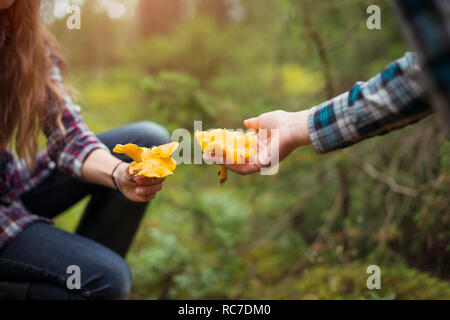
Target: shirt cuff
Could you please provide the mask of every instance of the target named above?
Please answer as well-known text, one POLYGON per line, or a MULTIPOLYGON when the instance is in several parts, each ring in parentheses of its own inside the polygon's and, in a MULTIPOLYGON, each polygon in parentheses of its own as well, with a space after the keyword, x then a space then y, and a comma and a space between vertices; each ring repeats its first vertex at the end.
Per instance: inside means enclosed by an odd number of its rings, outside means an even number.
POLYGON ((353 122, 354 116, 354 109, 345 107, 348 99, 348 91, 334 98, 319 105, 312 107, 308 115, 308 130, 310 139, 315 150, 319 153, 326 153, 352 144, 357 140, 358 134, 353 122))

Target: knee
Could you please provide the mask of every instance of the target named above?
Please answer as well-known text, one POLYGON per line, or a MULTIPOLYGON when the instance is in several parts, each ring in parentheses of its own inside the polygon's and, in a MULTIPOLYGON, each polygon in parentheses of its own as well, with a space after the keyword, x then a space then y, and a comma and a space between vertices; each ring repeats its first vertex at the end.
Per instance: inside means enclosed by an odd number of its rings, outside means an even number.
POLYGON ((95 286, 91 291, 88 298, 102 300, 121 300, 126 298, 130 292, 132 280, 131 272, 127 263, 121 257, 120 261, 117 261, 113 264, 102 264, 98 266, 98 277, 92 277, 96 279, 95 286))
POLYGON ((141 121, 133 124, 134 130, 136 133, 136 137, 139 141, 136 142, 141 146, 151 147, 165 144, 170 142, 170 137, 169 133, 166 128, 154 122, 148 121, 141 121))
POLYGON ((125 299, 130 292, 132 280, 131 272, 127 263, 123 259, 121 263, 114 266, 109 266, 104 272, 105 279, 109 284, 109 290, 106 291, 105 299, 125 299))

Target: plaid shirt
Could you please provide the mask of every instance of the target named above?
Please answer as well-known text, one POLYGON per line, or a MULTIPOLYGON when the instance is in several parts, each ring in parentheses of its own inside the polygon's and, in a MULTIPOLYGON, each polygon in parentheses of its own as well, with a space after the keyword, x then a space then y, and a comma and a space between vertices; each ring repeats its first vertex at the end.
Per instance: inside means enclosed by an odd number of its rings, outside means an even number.
POLYGON ((82 165, 84 161, 93 150, 101 148, 108 150, 88 128, 82 120, 79 106, 73 104, 69 95, 65 90, 62 77, 56 59, 52 59, 53 63, 50 72, 51 79, 58 88, 62 94, 62 99, 51 97, 48 102, 48 117, 53 120, 45 127, 44 132, 47 137, 47 149, 39 153, 35 168, 31 170, 26 167, 23 161, 19 160, 10 150, 0 153, 0 250, 18 234, 28 226, 38 221, 52 222, 51 220, 35 215, 28 211, 20 200, 21 195, 35 187, 47 177, 55 167, 80 179, 82 165), (65 129, 65 134, 56 124, 56 116, 62 107, 62 124, 65 129))
POLYGON ((450 3, 446 0, 397 0, 397 7, 405 27, 405 31, 415 46, 425 70, 425 78, 419 64, 417 55, 413 53, 406 53, 404 57, 394 62, 367 82, 358 82, 348 91, 332 99, 312 108, 308 118, 309 135, 317 152, 327 152, 337 149, 346 147, 370 137, 383 134, 418 121, 432 112, 431 105, 441 112, 447 131, 449 122, 450 103, 450 3))

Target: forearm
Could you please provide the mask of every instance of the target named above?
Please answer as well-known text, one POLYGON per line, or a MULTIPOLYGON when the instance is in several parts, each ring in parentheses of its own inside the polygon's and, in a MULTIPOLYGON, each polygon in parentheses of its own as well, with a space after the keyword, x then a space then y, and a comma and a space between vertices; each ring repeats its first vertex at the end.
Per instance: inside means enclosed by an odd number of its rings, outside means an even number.
POLYGON ((115 188, 114 182, 112 180, 111 175, 115 167, 122 161, 113 156, 107 151, 103 149, 98 149, 91 152, 84 162, 82 168, 82 178, 87 181, 96 184, 98 184, 112 188, 115 188))
POLYGON ((82 166, 82 178, 90 183, 97 184, 119 190, 125 197, 132 201, 139 202, 146 202, 154 198, 161 189, 164 178, 131 177, 128 168, 128 164, 111 155, 108 151, 101 149, 97 149, 89 154, 82 166), (114 170, 114 178, 111 176, 114 170))

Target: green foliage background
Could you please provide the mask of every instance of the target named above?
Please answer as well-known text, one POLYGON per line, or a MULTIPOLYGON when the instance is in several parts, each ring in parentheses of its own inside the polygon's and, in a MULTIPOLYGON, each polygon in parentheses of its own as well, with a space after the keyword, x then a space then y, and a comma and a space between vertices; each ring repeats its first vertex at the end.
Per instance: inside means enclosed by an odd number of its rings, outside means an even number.
MULTIPOLYGON (((389 135, 372 139, 345 151, 319 155, 310 147, 299 149, 282 164, 279 174, 272 176, 238 176, 230 173, 229 181, 222 187, 217 183, 217 167, 203 165, 179 165, 175 175, 168 178, 163 190, 151 204, 127 258, 134 275, 132 299, 264 298, 273 299, 414 299, 450 299, 450 225, 450 142, 444 139, 435 115, 420 123, 389 135), (371 293, 366 287, 366 267, 372 264, 380 265, 382 273, 382 289, 371 293), (404 195, 386 181, 413 189, 415 196, 404 195), (368 168, 374 168, 378 175, 368 175, 368 168)), ((194 120, 202 120, 204 128, 242 128, 243 119, 277 108, 292 111, 308 108, 327 99, 331 92, 336 95, 349 89, 356 80, 366 80, 409 49, 403 38, 390 1, 342 0, 319 1, 287 0, 240 0, 247 16, 241 21, 221 20, 207 11, 198 10, 194 18, 177 20, 166 33, 140 34, 135 19, 111 20, 103 13, 97 13, 90 1, 83 5, 82 30, 68 31, 63 20, 55 22, 51 28, 64 49, 70 66, 70 79, 80 93, 77 101, 83 108, 84 118, 94 132, 101 132, 133 121, 150 120, 163 124, 170 130, 181 127, 192 131, 194 120), (369 31, 366 27, 366 9, 369 4, 378 4, 382 10, 382 30, 369 31), (321 45, 326 51, 326 62, 321 58, 318 50, 321 45), (318 33, 320 41, 315 43, 310 36, 318 33)), ((87 199, 58 218, 57 226, 73 231, 87 199)))

